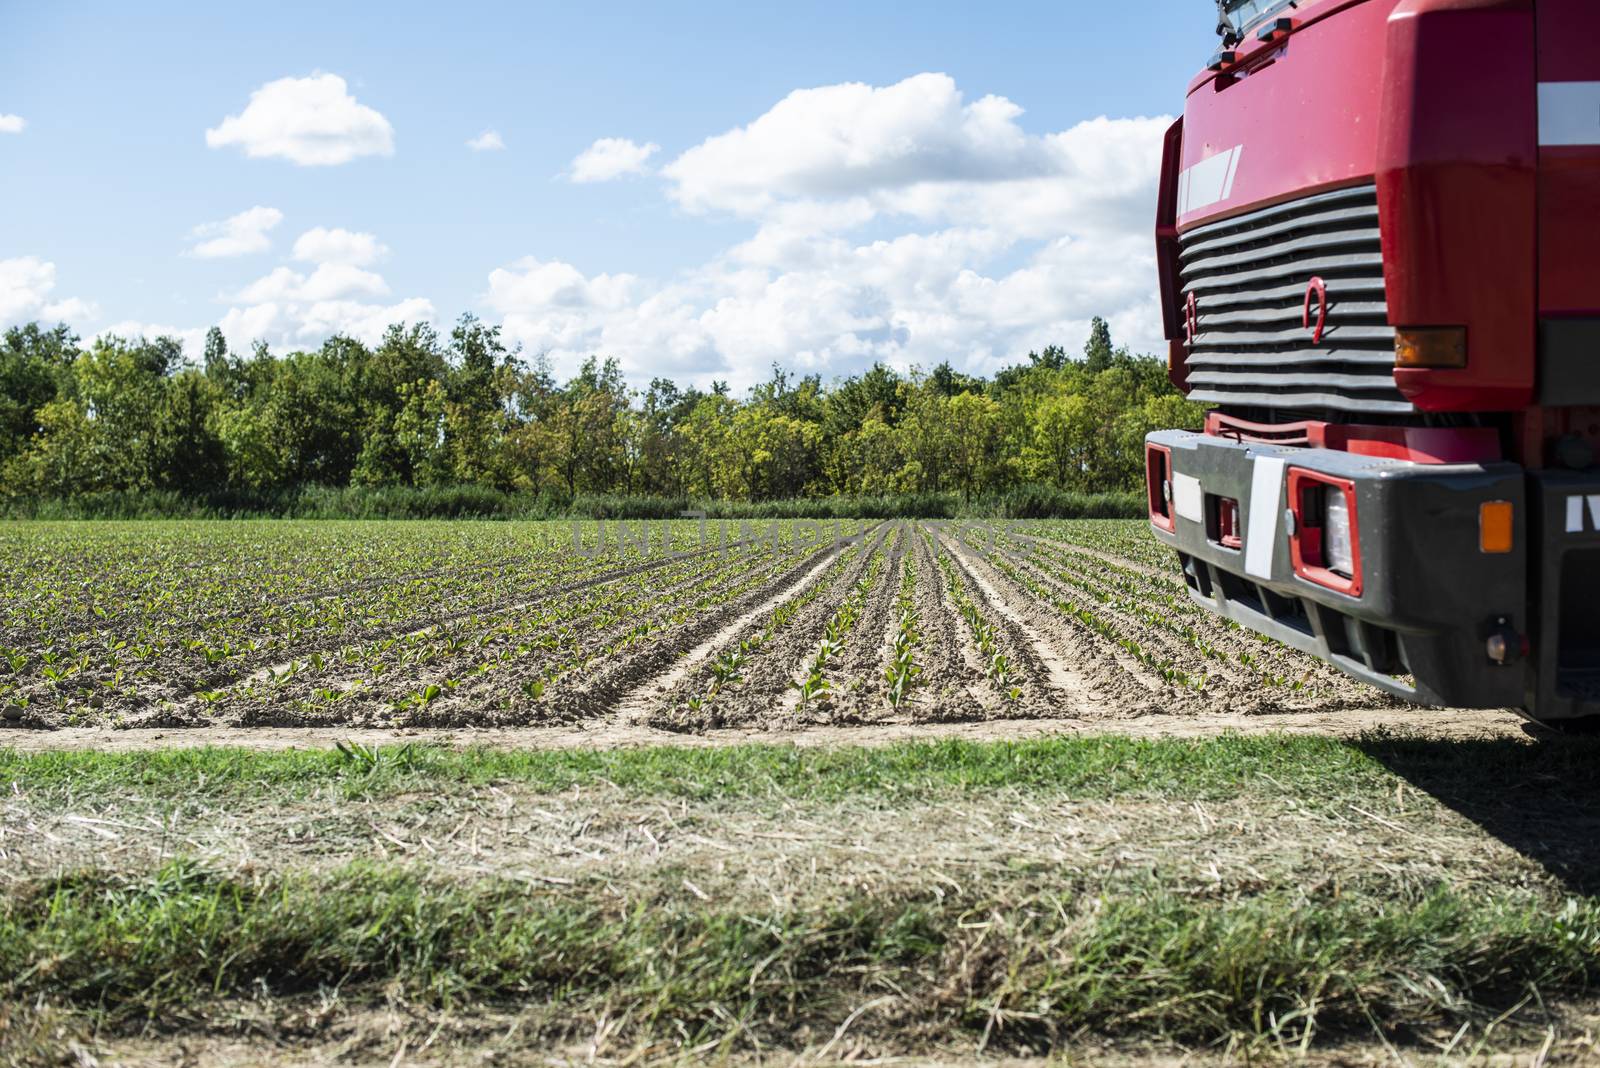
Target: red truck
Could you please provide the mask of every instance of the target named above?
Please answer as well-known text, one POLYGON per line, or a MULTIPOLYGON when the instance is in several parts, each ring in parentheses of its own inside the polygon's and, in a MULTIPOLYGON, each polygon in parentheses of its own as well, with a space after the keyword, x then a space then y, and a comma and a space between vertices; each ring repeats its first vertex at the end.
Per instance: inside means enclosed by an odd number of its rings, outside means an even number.
POLYGON ((1538 722, 1577 728, 1600 722, 1600 91, 1600 0, 1219 0, 1220 48, 1190 84, 1182 117, 1166 133, 1155 234, 1171 379, 1208 409, 1204 432, 1158 431, 1146 439, 1149 514, 1154 536, 1177 550, 1191 595, 1215 612, 1329 661, 1383 690, 1418 702, 1455 707, 1518 707, 1538 722))

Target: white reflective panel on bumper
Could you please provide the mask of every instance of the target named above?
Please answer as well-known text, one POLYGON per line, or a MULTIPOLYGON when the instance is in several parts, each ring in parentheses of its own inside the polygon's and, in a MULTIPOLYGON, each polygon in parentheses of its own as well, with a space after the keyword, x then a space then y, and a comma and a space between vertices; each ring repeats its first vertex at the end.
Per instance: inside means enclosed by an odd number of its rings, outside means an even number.
POLYGON ((1248 526, 1245 541, 1245 558, 1244 567, 1247 574, 1265 580, 1271 580, 1273 557, 1278 538, 1280 519, 1283 508, 1283 496, 1285 460, 1275 457, 1256 457, 1253 464, 1248 526))
POLYGON ((1200 481, 1195 477, 1175 472, 1172 477, 1173 499, 1173 508, 1178 515, 1193 522, 1200 523, 1204 521, 1203 506, 1203 493, 1200 481))

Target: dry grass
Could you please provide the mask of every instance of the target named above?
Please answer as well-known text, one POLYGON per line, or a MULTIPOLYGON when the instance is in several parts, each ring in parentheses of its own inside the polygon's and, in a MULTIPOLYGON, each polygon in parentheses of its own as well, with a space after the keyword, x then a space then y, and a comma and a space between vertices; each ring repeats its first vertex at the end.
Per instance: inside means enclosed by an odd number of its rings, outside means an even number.
POLYGON ((1105 1047, 1292 1055, 1370 1041, 1376 1026, 1410 1058, 1541 1043, 1548 1027, 1556 1050, 1578 1051, 1586 1032, 1566 1016, 1600 972, 1599 845, 1584 804, 1600 767, 1592 744, 1456 743, 1377 737, 1356 741, 1274 738, 1147 742, 1111 738, 982 745, 951 743, 835 751, 759 747, 607 753, 524 753, 349 749, 343 752, 0 756, 0 970, 14 1015, 0 1050, 66 1049, 91 1031, 122 1044, 149 1030, 222 1050, 233 1033, 360 1058, 393 1055, 401 1038, 420 1062, 433 1027, 516 1059, 534 1048, 612 1059, 733 1057, 1090 1054, 1105 1047))

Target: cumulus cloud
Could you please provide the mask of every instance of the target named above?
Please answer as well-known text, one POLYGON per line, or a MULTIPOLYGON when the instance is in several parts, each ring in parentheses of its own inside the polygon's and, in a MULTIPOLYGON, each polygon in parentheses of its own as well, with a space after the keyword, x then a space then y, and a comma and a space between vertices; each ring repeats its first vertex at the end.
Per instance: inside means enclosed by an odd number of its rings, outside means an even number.
POLYGON ((56 265, 34 256, 0 259, 0 326, 10 326, 34 320, 78 324, 98 316, 98 308, 91 302, 75 296, 53 301, 50 297, 56 286, 56 265))
POLYGON ((671 197, 691 212, 724 212, 759 218, 798 204, 854 203, 867 205, 873 215, 886 214, 923 222, 988 225, 1019 236, 1046 240, 1060 233, 1126 223, 1125 218, 1103 219, 1102 210, 1137 201, 1146 215, 1153 210, 1154 180, 1167 118, 1095 119, 1059 133, 1034 136, 1021 127, 1022 108, 1001 96, 986 96, 970 103, 948 75, 923 73, 886 88, 854 83, 796 91, 749 124, 708 139, 663 167, 671 197))
POLYGON ((467 147, 475 151, 499 151, 505 148, 504 142, 498 131, 489 128, 466 142, 467 147))
POLYGON ((279 348, 314 346, 337 333, 371 344, 378 342, 390 324, 434 320, 433 302, 421 296, 390 301, 390 287, 381 274, 365 269, 390 251, 372 234, 320 227, 305 232, 294 242, 294 259, 316 265, 308 273, 282 265, 222 299, 231 305, 218 322, 231 347, 244 347, 259 339, 279 348))
POLYGON ((326 263, 318 266, 307 276, 286 267, 280 267, 238 291, 229 299, 249 303, 260 303, 272 301, 301 302, 315 302, 345 298, 357 295, 382 296, 389 292, 387 285, 380 275, 348 264, 326 263))
POLYGON ((283 303, 271 301, 260 304, 230 307, 218 324, 231 347, 244 347, 259 339, 280 347, 314 346, 336 334, 352 337, 367 344, 379 343, 388 326, 398 323, 413 323, 433 320, 435 312, 431 301, 418 297, 387 304, 345 300, 333 300, 310 303, 283 303))
POLYGON ((92 338, 116 337, 126 340, 151 339, 168 337, 179 340, 186 358, 197 359, 204 351, 206 328, 182 328, 166 324, 150 323, 134 320, 124 320, 95 331, 92 338))
POLYGON ((301 78, 288 77, 267 83, 253 93, 242 113, 226 117, 217 127, 205 131, 209 148, 238 147, 250 158, 284 158, 303 166, 338 165, 366 155, 393 155, 393 130, 387 119, 375 109, 361 104, 349 93, 345 80, 337 75, 320 73, 301 78))
POLYGON ((506 334, 569 371, 588 353, 614 354, 637 380, 666 370, 704 383, 717 376, 741 387, 760 379, 773 361, 829 374, 854 372, 879 359, 902 368, 948 361, 968 371, 987 374, 1045 344, 1081 345, 1094 315, 1108 318, 1117 341, 1154 351, 1162 347, 1150 233, 1161 140, 1169 118, 1097 118, 1057 132, 1030 132, 1021 124, 1022 108, 996 95, 969 101, 948 75, 922 74, 891 86, 839 85, 794 92, 746 125, 708 139, 661 168, 669 197, 690 213, 729 215, 751 221, 754 232, 707 263, 660 282, 615 274, 587 275, 571 264, 528 258, 493 271, 484 303, 501 315, 506 334))
POLYGON ((268 232, 283 220, 282 212, 271 207, 256 206, 220 222, 202 224, 191 231, 190 237, 199 240, 186 254, 199 258, 223 258, 262 252, 271 247, 268 232))
POLYGON ((1018 246, 1003 234, 967 227, 865 242, 836 239, 811 243, 806 257, 786 257, 780 266, 749 262, 744 246, 667 284, 653 285, 629 275, 585 275, 570 264, 527 259, 492 272, 486 302, 500 317, 507 337, 550 355, 558 370, 568 374, 589 353, 615 355, 636 380, 663 372, 687 376, 702 385, 721 377, 742 388, 761 378, 773 362, 830 375, 853 372, 879 360, 901 368, 947 361, 974 373, 990 373, 1049 343, 1081 343, 1095 314, 1110 317, 1118 341, 1149 342, 1160 323, 1148 280, 1155 267, 1144 235, 1091 243, 1064 238, 1024 253, 1017 264, 1018 246))
POLYGON ((570 175, 572 181, 582 183, 607 181, 627 175, 645 173, 647 162, 660 149, 655 143, 639 144, 625 138, 603 138, 596 141, 572 161, 570 175))
POLYGON ((0 133, 9 134, 20 134, 25 128, 27 124, 26 120, 22 117, 14 114, 0 113, 0 133))
POLYGON ((321 264, 345 264, 355 266, 368 266, 386 256, 390 250, 371 233, 317 227, 302 233, 293 246, 293 257, 300 261, 321 264))

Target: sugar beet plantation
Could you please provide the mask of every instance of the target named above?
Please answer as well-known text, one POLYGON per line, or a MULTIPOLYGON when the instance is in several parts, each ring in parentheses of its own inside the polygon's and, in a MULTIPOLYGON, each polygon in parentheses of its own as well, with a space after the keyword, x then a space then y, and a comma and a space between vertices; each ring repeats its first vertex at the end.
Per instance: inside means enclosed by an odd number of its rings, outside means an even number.
POLYGON ((1387 701, 1326 666, 1198 610, 1137 523, 1115 521, 698 523, 528 523, 467 527, 346 523, 121 526, 33 526, 7 532, 1 705, 10 721, 36 726, 493 727, 619 722, 674 732, 1012 718, 1177 716, 1219 709, 1255 715, 1384 706, 1387 701))

